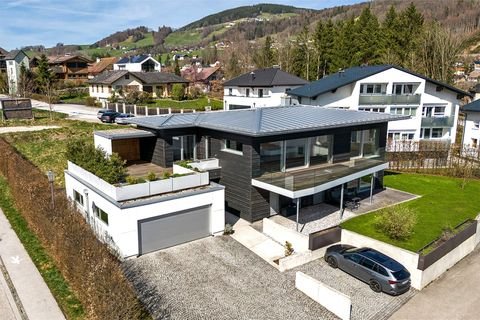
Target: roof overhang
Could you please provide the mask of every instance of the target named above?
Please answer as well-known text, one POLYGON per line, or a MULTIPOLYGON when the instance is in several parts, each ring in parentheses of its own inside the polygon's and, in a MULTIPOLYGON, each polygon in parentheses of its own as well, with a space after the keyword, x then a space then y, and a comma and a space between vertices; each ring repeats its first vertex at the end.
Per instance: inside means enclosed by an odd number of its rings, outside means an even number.
POLYGON ((105 138, 111 140, 119 140, 136 138, 140 138, 155 137, 156 135, 150 131, 131 128, 127 129, 120 129, 112 130, 96 131, 95 130, 94 135, 105 138))

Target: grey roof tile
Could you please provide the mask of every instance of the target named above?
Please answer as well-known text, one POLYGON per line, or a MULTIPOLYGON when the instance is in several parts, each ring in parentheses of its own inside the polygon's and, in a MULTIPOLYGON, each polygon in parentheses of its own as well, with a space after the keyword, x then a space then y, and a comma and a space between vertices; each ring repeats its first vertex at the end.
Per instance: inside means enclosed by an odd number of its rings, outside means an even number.
POLYGON ((463 106, 463 111, 472 112, 480 112, 480 99, 471 102, 463 106))
POLYGON ((309 82, 305 80, 281 70, 278 68, 267 68, 265 69, 259 69, 255 70, 250 73, 243 74, 224 83, 224 86, 257 87, 287 86, 298 86, 303 85, 309 82))

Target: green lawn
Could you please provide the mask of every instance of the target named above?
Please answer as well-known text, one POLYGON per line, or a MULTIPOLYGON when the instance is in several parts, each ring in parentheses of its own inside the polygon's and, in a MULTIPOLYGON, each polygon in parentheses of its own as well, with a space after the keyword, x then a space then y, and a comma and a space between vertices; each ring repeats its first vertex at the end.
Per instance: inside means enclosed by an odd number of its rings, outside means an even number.
POLYGON ((194 30, 188 30, 186 31, 179 31, 169 34, 165 39, 165 43, 163 44, 167 47, 183 46, 187 45, 186 46, 199 43, 201 40, 201 35, 200 31, 194 30))
POLYGON ((79 139, 93 142, 93 132, 97 130, 113 129, 118 128, 118 126, 72 120, 61 119, 57 119, 52 121, 49 120, 31 123, 35 125, 41 124, 46 125, 56 125, 62 128, 30 132, 25 132, 11 133, 2 135, 5 139, 11 143, 15 148, 44 172, 51 170, 55 173, 55 180, 58 185, 63 185, 65 181, 63 177, 67 162, 66 155, 66 150, 67 142, 72 139, 79 139))
POLYGON ((156 101, 148 106, 154 108, 158 107, 162 108, 185 109, 194 109, 198 111, 203 111, 205 106, 210 105, 212 108, 212 110, 219 110, 223 109, 223 102, 220 100, 210 98, 210 103, 208 103, 208 98, 204 97, 199 99, 179 101, 168 99, 162 99, 154 100, 156 101))
POLYGON ((472 180, 467 183, 464 189, 461 188, 462 179, 448 177, 414 174, 394 174, 385 176, 384 182, 386 186, 416 194, 422 197, 399 205, 409 207, 417 213, 417 220, 413 236, 406 240, 392 240, 375 228, 375 224, 379 216, 379 211, 360 216, 345 222, 340 226, 346 229, 389 243, 408 250, 416 252, 440 236, 444 228, 453 228, 466 220, 475 218, 480 212, 479 205, 475 200, 480 193, 480 180, 472 180))
POLYGON ((85 315, 83 307, 72 291, 68 284, 65 280, 52 259, 45 250, 38 239, 29 228, 27 223, 15 208, 9 190, 7 181, 0 175, 0 206, 10 223, 12 227, 45 281, 60 307, 68 319, 84 319, 85 315))
POLYGON ((0 127, 24 126, 48 125, 52 125, 57 124, 66 120, 64 120, 68 115, 63 113, 53 112, 51 114, 53 120, 50 120, 50 112, 45 110, 33 109, 34 119, 15 119, 0 121, 0 127))

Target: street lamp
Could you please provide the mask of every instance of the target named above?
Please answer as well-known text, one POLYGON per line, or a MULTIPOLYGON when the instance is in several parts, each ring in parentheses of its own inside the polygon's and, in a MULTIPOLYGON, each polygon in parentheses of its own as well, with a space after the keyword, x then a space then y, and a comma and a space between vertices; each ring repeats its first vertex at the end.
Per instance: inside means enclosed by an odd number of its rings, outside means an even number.
POLYGON ((55 207, 54 194, 54 180, 55 176, 52 170, 49 170, 47 173, 48 183, 49 181, 51 191, 51 195, 52 209, 56 208, 55 207))

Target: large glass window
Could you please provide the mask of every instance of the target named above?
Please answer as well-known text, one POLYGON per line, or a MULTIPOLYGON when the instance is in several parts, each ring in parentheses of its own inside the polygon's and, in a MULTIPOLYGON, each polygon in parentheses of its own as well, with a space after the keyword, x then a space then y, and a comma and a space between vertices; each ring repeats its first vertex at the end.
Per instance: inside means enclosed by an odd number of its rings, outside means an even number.
POLYGON ((356 131, 351 132, 351 141, 350 158, 367 157, 378 155, 380 138, 379 137, 379 129, 366 129, 368 130, 356 131))
POLYGON ((294 139, 292 140, 286 140, 285 155, 285 168, 288 169, 305 166, 306 164, 306 149, 307 139, 294 139))
POLYGON ((224 142, 224 146, 223 150, 226 151, 232 151, 236 153, 242 154, 243 150, 243 144, 234 140, 225 139, 224 142))
POLYGON ((444 117, 446 108, 445 106, 424 106, 422 109, 422 116, 425 117, 444 117))
POLYGON ((377 95, 386 94, 386 84, 376 83, 378 84, 361 84, 360 87, 360 94, 377 95))
POLYGON ((173 161, 196 159, 195 148, 196 141, 194 135, 187 135, 183 136, 176 136, 172 138, 173 161))
POLYGON ((283 164, 282 155, 283 145, 283 141, 272 142, 264 143, 260 145, 260 164, 262 172, 277 172, 282 170, 283 164))
POLYGON ((320 164, 329 162, 331 157, 331 148, 333 139, 331 135, 326 135, 324 136, 319 136, 311 138, 310 159, 310 165, 320 164))
POLYGON ((406 95, 413 94, 414 92, 414 84, 402 83, 396 83, 398 84, 393 84, 393 94, 398 95, 406 95))
POLYGON ((109 224, 108 215, 105 211, 95 205, 93 205, 93 212, 95 216, 106 224, 108 225, 109 224))

